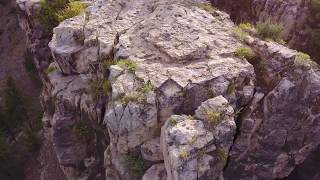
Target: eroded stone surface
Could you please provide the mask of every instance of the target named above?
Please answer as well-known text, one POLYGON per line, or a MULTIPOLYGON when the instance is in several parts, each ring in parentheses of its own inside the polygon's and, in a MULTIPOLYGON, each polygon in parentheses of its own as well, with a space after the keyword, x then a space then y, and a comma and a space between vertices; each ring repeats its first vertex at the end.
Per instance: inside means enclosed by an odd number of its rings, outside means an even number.
POLYGON ((162 128, 161 142, 168 179, 176 180, 185 179, 193 180, 200 179, 214 179, 218 177, 222 174, 222 170, 226 164, 229 150, 232 144, 234 135, 236 130, 236 126, 234 120, 233 108, 229 104, 227 100, 221 96, 219 96, 203 102, 201 106, 196 111, 195 117, 174 115, 170 117, 162 128))

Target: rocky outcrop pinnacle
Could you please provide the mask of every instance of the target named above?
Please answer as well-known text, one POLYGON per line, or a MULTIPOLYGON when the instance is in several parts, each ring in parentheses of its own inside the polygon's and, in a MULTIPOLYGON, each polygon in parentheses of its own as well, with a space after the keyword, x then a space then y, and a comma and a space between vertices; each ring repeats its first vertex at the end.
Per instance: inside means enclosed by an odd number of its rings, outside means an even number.
POLYGON ((148 180, 193 180, 222 179, 272 179, 288 177, 297 170, 306 167, 308 156, 316 156, 320 141, 316 138, 320 134, 319 115, 319 66, 312 61, 298 59, 297 52, 280 45, 249 37, 243 42, 234 37, 232 31, 234 25, 227 13, 208 7, 207 2, 198 0, 98 0, 91 3, 84 13, 64 21, 54 29, 52 39, 49 44, 52 59, 44 79, 43 103, 46 111, 43 120, 59 164, 67 179, 148 180), (256 53, 255 59, 249 62, 243 58, 236 57, 235 52, 238 48, 247 45, 256 53))

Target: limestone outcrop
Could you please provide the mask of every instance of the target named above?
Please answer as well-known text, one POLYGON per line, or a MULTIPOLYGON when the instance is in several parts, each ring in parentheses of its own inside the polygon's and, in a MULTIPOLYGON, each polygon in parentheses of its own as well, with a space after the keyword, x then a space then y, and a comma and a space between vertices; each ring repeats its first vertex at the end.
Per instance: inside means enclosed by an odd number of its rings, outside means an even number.
MULTIPOLYGON (((47 70, 43 75, 44 89, 42 98, 46 113, 43 119, 46 131, 51 135, 47 137, 52 142, 59 164, 67 179, 151 180, 227 179, 268 179, 285 178, 307 167, 311 156, 317 156, 320 142, 317 138, 320 132, 319 118, 320 82, 319 66, 311 60, 300 59, 296 51, 281 45, 249 37, 244 44, 234 36, 232 31, 234 24, 226 13, 210 7, 206 1, 194 0, 99 0, 91 2, 84 13, 64 21, 54 29, 52 39, 47 47, 46 40, 32 40, 34 46, 39 42, 51 51, 43 57, 52 57, 52 61, 45 60, 47 70), (241 46, 249 46, 257 56, 249 63, 246 59, 235 56, 235 51, 241 46)), ((28 13, 37 3, 19 0, 20 9, 28 13)), ((29 40, 37 34, 34 27, 29 40)), ((25 19, 21 18, 22 22, 29 23, 25 19)))
POLYGON ((284 28, 282 35, 289 46, 307 52, 316 58, 314 60, 319 62, 320 57, 319 50, 320 46, 319 42, 320 22, 320 14, 319 1, 315 0, 286 0, 282 1, 276 0, 211 0, 215 6, 221 8, 230 13, 231 18, 237 22, 246 22, 269 21, 281 24, 284 28))

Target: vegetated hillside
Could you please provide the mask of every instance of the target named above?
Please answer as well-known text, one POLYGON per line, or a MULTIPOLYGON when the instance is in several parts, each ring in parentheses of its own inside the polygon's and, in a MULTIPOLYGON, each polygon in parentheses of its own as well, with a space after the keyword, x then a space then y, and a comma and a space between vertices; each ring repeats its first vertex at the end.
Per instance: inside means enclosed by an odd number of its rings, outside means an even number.
POLYGON ((33 63, 32 54, 27 51, 25 34, 19 27, 16 8, 14 1, 1 1, 0 6, 0 84, 1 82, 0 91, 0 165, 0 179, 24 179, 24 172, 33 160, 37 157, 37 153, 41 142, 41 134, 40 136, 42 111, 39 97, 41 89, 41 84, 36 67, 33 63))
MULTIPOLYGON (((19 11, 19 22, 27 37, 29 46, 43 83, 41 99, 44 111, 42 119, 46 145, 43 149, 38 174, 41 179, 82 179, 133 180, 137 179, 174 180, 186 179, 191 180, 223 179, 286 179, 317 180, 319 176, 319 159, 320 109, 320 76, 319 65, 314 62, 313 56, 288 48, 284 40, 300 39, 306 36, 296 34, 289 36, 294 24, 311 25, 295 18, 300 14, 310 15, 309 1, 260 1, 248 1, 238 8, 226 9, 239 24, 235 25, 226 12, 221 11, 206 1, 198 0, 130 0, 82 1, 52 0, 39 1, 17 0, 19 11), (282 14, 281 23, 273 19, 274 12, 291 12, 282 14), (253 11, 252 7, 256 7, 261 11, 253 11)), ((233 1, 224 1, 226 5, 233 1)))

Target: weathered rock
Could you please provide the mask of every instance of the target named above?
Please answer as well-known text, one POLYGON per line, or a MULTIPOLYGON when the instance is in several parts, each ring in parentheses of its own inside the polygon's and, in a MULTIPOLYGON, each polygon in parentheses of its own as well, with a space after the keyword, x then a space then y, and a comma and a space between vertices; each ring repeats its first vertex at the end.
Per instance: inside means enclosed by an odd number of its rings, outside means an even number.
POLYGON ((196 110, 195 119, 190 116, 182 116, 174 115, 170 117, 162 128, 161 139, 161 145, 163 152, 164 158, 168 179, 176 180, 209 179, 215 179, 221 175, 227 160, 229 149, 231 147, 236 128, 233 109, 225 98, 219 96, 203 102, 201 106, 196 110))
POLYGON ((312 0, 307 0, 303 1, 297 0, 288 0, 284 1, 272 0, 211 0, 215 6, 222 8, 228 12, 229 12, 232 19, 238 22, 250 22, 265 21, 269 20, 281 24, 284 28, 282 35, 289 45, 291 47, 305 51, 314 56, 316 61, 319 60, 320 55, 319 52, 320 45, 316 42, 319 41, 317 34, 319 34, 320 16, 320 12, 317 5, 318 1, 312 0))
MULTIPOLYGON (((72 59, 73 53, 77 54, 86 53, 88 48, 93 49, 99 47, 98 55, 100 60, 109 61, 114 60, 116 65, 110 66, 109 81, 112 88, 111 99, 107 106, 104 121, 108 128, 111 143, 109 147, 110 156, 108 160, 107 174, 119 171, 113 176, 125 179, 130 179, 125 169, 124 164, 119 161, 124 155, 132 151, 142 151, 143 156, 148 160, 140 146, 159 136, 159 130, 167 118, 176 113, 192 113, 204 101, 215 96, 223 95, 229 100, 233 107, 237 109, 249 102, 253 94, 255 73, 251 65, 244 60, 234 57, 233 52, 241 45, 239 41, 231 36, 233 25, 226 14, 218 11, 208 12, 197 7, 200 2, 192 1, 140 1, 110 1, 92 6, 88 10, 89 18, 84 20, 79 17, 67 21, 55 29, 57 33, 50 46, 59 60, 58 64, 65 65, 66 69, 62 70, 65 74, 71 74, 75 72, 86 73, 78 67, 88 67, 87 62, 76 57, 72 59), (73 38, 64 36, 68 34, 76 37, 81 28, 81 21, 83 24, 84 43, 78 42, 73 38), (71 50, 65 55, 58 50, 67 46, 76 50, 71 50), (125 61, 116 62, 120 59, 128 59, 125 61)), ((95 58, 91 58, 92 62, 96 62, 95 58)))
POLYGON ((316 63, 309 60, 296 57, 297 52, 276 44, 255 40, 251 45, 261 59, 256 66, 261 68, 258 75, 263 77, 260 89, 264 91, 265 97, 261 93, 256 95, 248 109, 244 113, 241 118, 241 124, 238 135, 232 148, 230 161, 226 169, 225 173, 226 179, 249 179, 253 178, 262 179, 273 179, 286 177, 296 168, 304 162, 307 157, 311 155, 318 147, 320 143, 317 137, 320 133, 319 114, 320 80, 319 67, 316 63))
POLYGON ((148 169, 142 178, 142 180, 166 180, 166 170, 164 164, 156 164, 154 165, 148 169))
POLYGON ((141 147, 141 153, 144 159, 148 160, 149 161, 159 161, 163 160, 163 156, 162 152, 160 148, 160 137, 157 137, 157 138, 150 140, 144 143, 141 147))

